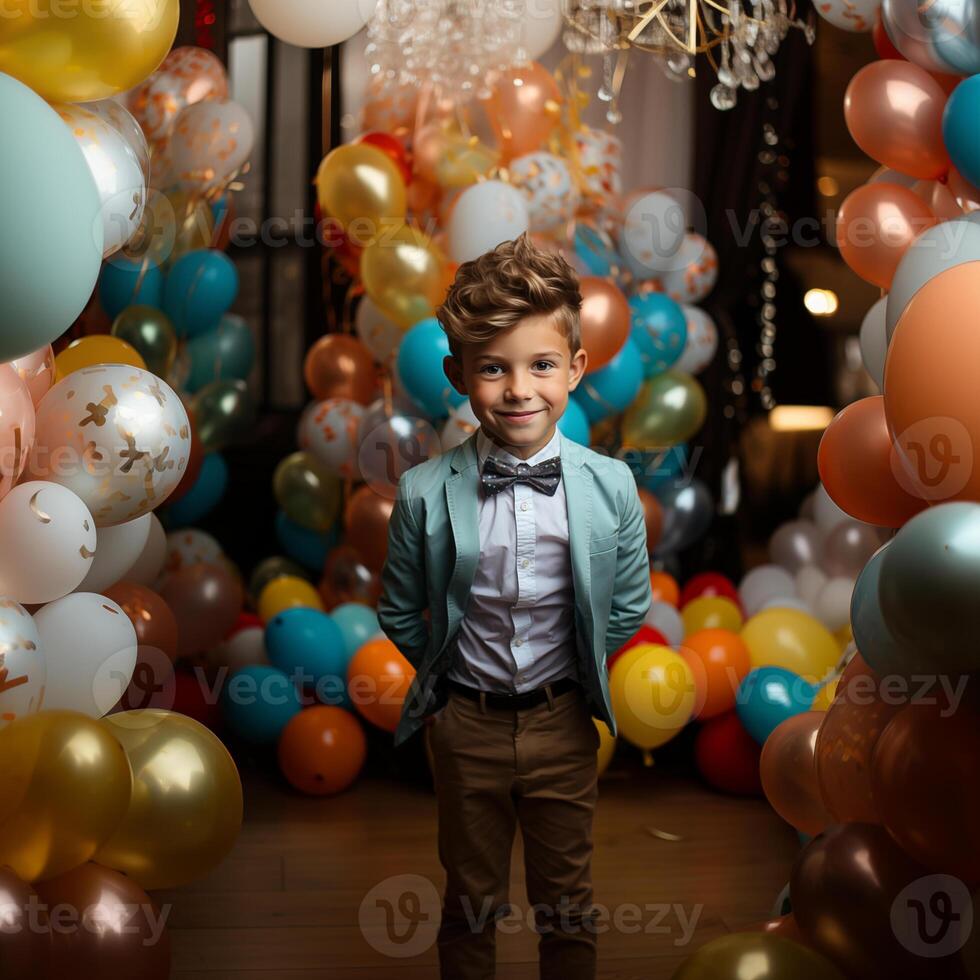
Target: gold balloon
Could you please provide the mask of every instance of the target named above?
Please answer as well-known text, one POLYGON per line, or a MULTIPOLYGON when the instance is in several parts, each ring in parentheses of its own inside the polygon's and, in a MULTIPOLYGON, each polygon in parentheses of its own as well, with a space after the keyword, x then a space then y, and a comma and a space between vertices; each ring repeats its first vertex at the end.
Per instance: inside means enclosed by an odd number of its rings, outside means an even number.
POLYGON ((368 244, 361 253, 360 270, 366 291, 377 306, 394 322, 406 328, 432 315, 445 296, 446 286, 443 271, 447 259, 425 234, 410 226, 404 225, 393 235, 382 236, 376 241, 368 244))
POLYGON ((500 154, 497 149, 487 146, 474 134, 467 136, 454 127, 436 121, 426 125, 417 132, 413 141, 413 156, 415 169, 425 179, 446 188, 462 188, 475 183, 480 177, 488 175, 490 171, 499 161, 500 154))
POLYGON ((403 177, 394 161, 380 149, 370 144, 344 144, 331 151, 321 163, 316 176, 318 199, 323 213, 339 220, 345 230, 350 230, 357 244, 385 234, 381 223, 404 219, 406 211, 406 191, 403 177), (362 219, 353 228, 349 227, 356 219, 362 219))
POLYGON ((266 586, 276 578, 287 577, 295 577, 308 580, 308 573, 297 562, 282 556, 270 556, 262 561, 254 570, 250 578, 248 590, 254 605, 266 586))
POLYGON ((137 305, 126 308, 118 315, 111 328, 112 336, 124 341, 142 356, 148 370, 159 377, 166 378, 174 364, 177 351, 177 338, 169 318, 160 310, 149 306, 137 305))
POLYGON ((624 414, 622 427, 623 443, 634 447, 661 448, 683 443, 700 429, 706 416, 707 402, 703 387, 691 375, 670 369, 645 381, 637 397, 624 414))
POLYGON ((98 722, 120 742, 132 768, 134 783, 131 803, 120 825, 95 856, 96 862, 123 872, 145 889, 174 888, 196 879, 221 863, 233 846, 241 828, 243 813, 242 787, 234 760, 219 739, 206 727, 185 715, 160 709, 140 709, 111 714, 98 722))
POLYGON ((292 454, 281 461, 276 469, 273 480, 274 494, 279 505, 290 519, 304 527, 319 531, 328 530, 336 521, 340 510, 342 485, 339 477, 309 452, 301 451, 292 454))
POLYGON ((206 451, 217 451, 248 433, 254 421, 255 406, 246 382, 237 380, 215 380, 197 391, 192 403, 197 433, 206 451))
POLYGON ((46 711, 17 720, 0 732, 0 866, 8 865, 25 881, 32 882, 62 874, 90 860, 121 822, 129 805, 133 785, 132 774, 123 747, 99 722, 75 711, 46 711))
POLYGON ((143 81, 158 67, 170 49, 176 35, 179 15, 179 0, 142 0, 138 3, 120 3, 115 0, 89 0, 82 4, 66 4, 60 0, 6 0, 0 42, 0 70, 24 83, 48 101, 81 102, 104 99, 131 88, 143 81))
POLYGON ((142 356, 134 347, 124 340, 113 336, 98 334, 77 339, 55 357, 55 384, 76 371, 102 364, 124 364, 146 370, 147 366, 142 356))

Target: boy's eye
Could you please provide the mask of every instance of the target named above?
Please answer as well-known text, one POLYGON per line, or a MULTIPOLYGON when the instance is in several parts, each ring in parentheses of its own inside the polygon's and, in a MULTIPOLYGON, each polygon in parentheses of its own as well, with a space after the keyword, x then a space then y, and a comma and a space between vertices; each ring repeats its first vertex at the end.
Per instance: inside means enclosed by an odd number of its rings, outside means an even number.
MULTIPOLYGON (((546 370, 555 366, 552 362, 545 360, 541 360, 532 365, 536 368, 542 368, 546 370)), ((487 372, 491 369, 500 368, 500 365, 492 364, 485 364, 480 370, 481 374, 487 372)))
POLYGON ((545 360, 537 362, 537 365, 544 365, 545 369, 549 368, 554 366, 552 362, 545 360))
POLYGON ((499 365, 487 364, 480 369, 481 373, 485 373, 490 369, 499 367, 499 365))

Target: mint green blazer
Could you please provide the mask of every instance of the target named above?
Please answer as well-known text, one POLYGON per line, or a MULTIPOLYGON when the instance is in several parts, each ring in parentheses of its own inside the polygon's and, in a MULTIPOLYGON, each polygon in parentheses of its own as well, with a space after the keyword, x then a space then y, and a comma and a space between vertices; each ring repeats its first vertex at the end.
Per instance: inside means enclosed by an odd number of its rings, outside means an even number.
MULTIPOLYGON (((395 733, 394 743, 397 747, 421 726, 425 717, 442 708, 448 697, 446 674, 458 652, 454 642, 464 614, 480 553, 478 508, 480 481, 475 431, 464 443, 407 471, 400 478, 389 528, 387 558, 381 573, 382 592, 377 608, 380 627, 416 670, 395 733)), ((564 490, 566 494, 573 584, 576 647, 579 669, 593 715, 603 720, 615 736, 617 729, 609 698, 607 656, 631 638, 643 623, 652 600, 644 514, 633 475, 625 463, 582 446, 561 435, 561 449, 564 490)))

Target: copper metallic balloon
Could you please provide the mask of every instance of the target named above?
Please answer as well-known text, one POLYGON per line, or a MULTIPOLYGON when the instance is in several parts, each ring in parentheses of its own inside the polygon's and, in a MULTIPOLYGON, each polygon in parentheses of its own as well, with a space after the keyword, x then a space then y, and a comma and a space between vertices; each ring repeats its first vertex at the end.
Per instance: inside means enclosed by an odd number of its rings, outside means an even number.
POLYGON ((395 501, 377 493, 367 485, 361 485, 348 499, 344 512, 345 540, 355 548, 367 566, 373 571, 380 572, 387 556, 388 536, 388 526, 395 501))
POLYGON ((950 168, 947 186, 964 213, 969 214, 980 209, 980 190, 967 181, 955 168, 950 168))
POLYGON ((664 512, 659 500, 653 493, 643 488, 638 488, 638 493, 643 507, 648 551, 653 551, 660 539, 663 528, 664 512))
POLYGON ((367 567, 356 548, 346 544, 341 544, 329 553, 318 588, 324 604, 324 608, 328 611, 339 605, 350 602, 359 602, 372 607, 377 603, 381 589, 379 573, 367 567))
POLYGON ((593 372, 606 365, 621 349, 629 335, 630 327, 630 307, 621 289, 606 279, 595 276, 585 276, 580 278, 580 291, 582 298, 580 317, 582 346, 588 353, 587 372, 593 372))
POLYGON ((186 495, 195 484, 200 473, 206 453, 205 449, 197 430, 196 415, 192 407, 188 407, 187 412, 190 425, 191 446, 184 474, 177 486, 168 498, 168 503, 174 503, 186 495))
POLYGON ((177 339, 174 329, 167 316, 160 310, 153 307, 136 305, 126 308, 116 318, 111 329, 112 335, 128 343, 142 356, 148 370, 159 377, 166 378, 174 363, 177 351, 177 339))
POLYGON ((235 624, 243 605, 244 596, 240 581, 221 563, 202 562, 180 568, 169 574, 161 591, 161 596, 173 612, 178 628, 178 654, 183 657, 191 657, 209 652, 222 640, 235 624))
POLYGON ((34 888, 22 880, 9 868, 0 868, 0 907, 2 911, 2 930, 0 934, 0 975, 6 980, 32 980, 50 975, 51 936, 47 912, 34 888))
POLYGON ((33 882, 61 874, 91 859, 118 826, 130 802, 132 775, 122 746, 95 720, 75 711, 53 710, 19 719, 0 731, 0 866, 9 865, 23 880, 33 882))
POLYGON ((781 936, 760 932, 744 932, 721 936, 703 945, 673 974, 673 980, 766 980, 844 980, 844 976, 823 956, 811 949, 781 936))
POLYGON ((316 341, 307 353, 304 364, 304 379, 315 400, 322 401, 331 398, 344 398, 366 406, 376 397, 377 375, 373 357, 367 347, 358 339, 346 334, 329 334, 316 341))
POLYGON ((115 833, 100 849, 95 860, 125 873, 145 889, 173 888, 195 880, 220 864, 231 850, 240 832, 243 814, 242 788, 236 764, 220 740, 207 728, 184 714, 154 709, 109 715, 101 722, 123 745, 133 771, 134 787, 131 806, 115 833))
POLYGON ((122 580, 102 593, 112 599, 122 608, 133 624, 140 645, 151 645, 162 651, 172 660, 176 659, 178 646, 178 629, 176 620, 169 606, 159 594, 142 585, 122 580))
POLYGON ((307 451, 299 451, 288 456, 278 464, 273 479, 273 489, 278 504, 290 519, 301 526, 317 531, 325 531, 332 527, 336 521, 340 510, 342 493, 342 483, 340 478, 314 455, 307 451))
POLYGON ((196 421, 196 430, 206 451, 217 451, 247 435, 253 426, 256 412, 255 404, 247 385, 243 380, 216 380, 206 385, 195 394, 192 405, 196 421))
POLYGON ((337 146, 321 162, 315 179, 319 204, 324 214, 337 218, 347 229, 357 218, 372 225, 372 234, 382 235, 384 224, 394 219, 403 219, 406 211, 406 196, 404 180, 395 162, 379 148, 366 143, 355 143, 337 146))
POLYGON ((302 566, 288 558, 280 556, 270 556, 259 563, 253 571, 249 583, 248 590, 253 603, 257 602, 259 596, 267 584, 275 578, 288 576, 309 579, 309 574, 302 566))
POLYGON ((625 412, 622 423, 623 443, 639 448, 666 447, 685 442, 701 428, 707 413, 707 399, 702 385, 690 375, 674 370, 669 370, 645 380, 637 397, 625 412))
POLYGON ((543 66, 535 61, 525 66, 514 67, 500 73, 492 87, 491 95, 486 104, 486 110, 500 143, 502 158, 506 161, 541 148, 560 120, 561 94, 554 76, 543 66))

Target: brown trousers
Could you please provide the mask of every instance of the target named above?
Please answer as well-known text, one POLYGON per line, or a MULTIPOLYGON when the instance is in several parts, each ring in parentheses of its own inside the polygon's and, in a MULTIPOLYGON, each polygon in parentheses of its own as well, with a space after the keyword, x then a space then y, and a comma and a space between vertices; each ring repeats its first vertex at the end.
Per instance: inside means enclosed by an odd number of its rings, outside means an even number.
POLYGON ((504 710, 473 701, 450 689, 449 699, 427 730, 438 806, 438 839, 440 860, 447 875, 438 939, 441 980, 489 980, 495 976, 496 917, 507 916, 511 855, 516 825, 521 824, 529 909, 518 909, 522 923, 533 908, 534 929, 539 935, 540 980, 594 980, 596 973, 596 912, 592 907, 592 826, 597 790, 597 750, 600 738, 580 687, 558 694, 530 709, 504 710))

